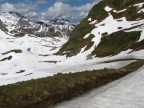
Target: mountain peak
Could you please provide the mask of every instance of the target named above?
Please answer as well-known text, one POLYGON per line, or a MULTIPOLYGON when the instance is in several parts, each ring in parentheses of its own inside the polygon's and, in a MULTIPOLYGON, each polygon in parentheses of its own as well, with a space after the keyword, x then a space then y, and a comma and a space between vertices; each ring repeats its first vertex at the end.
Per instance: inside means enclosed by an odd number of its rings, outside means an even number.
POLYGON ((12 11, 8 12, 13 15, 15 15, 22 18, 26 18, 26 17, 17 12, 12 11))
POLYGON ((66 24, 70 24, 70 21, 67 19, 60 18, 56 18, 51 20, 50 20, 53 24, 64 25, 66 24))

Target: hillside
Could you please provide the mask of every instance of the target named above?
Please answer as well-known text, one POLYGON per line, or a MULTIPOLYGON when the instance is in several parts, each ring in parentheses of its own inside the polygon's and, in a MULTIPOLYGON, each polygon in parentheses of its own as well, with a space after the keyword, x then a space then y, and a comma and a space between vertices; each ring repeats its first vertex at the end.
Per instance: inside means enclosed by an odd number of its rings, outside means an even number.
POLYGON ((144 24, 144 5, 143 0, 117 0, 119 1, 111 0, 103 0, 98 4, 93 7, 86 18, 75 28, 73 33, 74 37, 69 40, 61 49, 58 54, 62 54, 61 55, 65 54, 68 56, 72 56, 76 55, 80 52, 83 47, 84 49, 83 53, 89 50, 91 50, 91 56, 103 57, 116 55, 120 53, 121 51, 125 51, 129 49, 132 51, 130 52, 141 50, 144 48, 143 44, 144 40, 143 41, 144 30, 143 32, 144 24))

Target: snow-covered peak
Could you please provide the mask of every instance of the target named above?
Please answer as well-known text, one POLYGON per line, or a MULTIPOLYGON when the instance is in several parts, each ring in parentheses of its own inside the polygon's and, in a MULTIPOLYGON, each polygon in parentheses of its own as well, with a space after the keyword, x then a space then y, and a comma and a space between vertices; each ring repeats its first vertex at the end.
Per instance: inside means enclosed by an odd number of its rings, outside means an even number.
POLYGON ((64 19, 59 19, 59 18, 52 20, 39 20, 36 22, 31 21, 22 15, 16 12, 1 12, 0 15, 0 28, 1 30, 6 32, 8 34, 14 36, 21 36, 19 37, 26 35, 26 34, 30 34, 38 36, 51 36, 51 34, 55 34, 56 36, 60 36, 69 35, 70 33, 70 31, 72 31, 74 27, 74 25, 70 24, 68 20, 64 19))
POLYGON ((8 34, 12 34, 9 32, 14 31, 20 27, 20 23, 22 25, 24 25, 24 21, 25 22, 27 26, 29 21, 27 18, 16 12, 1 12, 0 15, 0 20, 3 26, 0 26, 0 29, 3 30, 4 28, 8 30, 8 34))
POLYGON ((16 14, 9 12, 1 12, 0 15, 0 20, 7 25, 17 24, 16 23, 22 18, 16 14))
POLYGON ((25 18, 27 17, 25 17, 19 13, 17 12, 10 11, 9 13, 12 15, 16 17, 25 18))
POLYGON ((0 12, 0 20, 5 23, 7 24, 11 23, 9 24, 14 24, 18 22, 20 19, 24 19, 28 21, 28 19, 22 15, 16 12, 11 12, 13 11, 9 12, 0 12))
POLYGON ((43 25, 72 25, 68 19, 56 18, 55 19, 49 20, 38 20, 36 23, 43 25))
POLYGON ((52 23, 60 25, 70 24, 69 20, 66 19, 56 18, 50 21, 52 22, 52 23))

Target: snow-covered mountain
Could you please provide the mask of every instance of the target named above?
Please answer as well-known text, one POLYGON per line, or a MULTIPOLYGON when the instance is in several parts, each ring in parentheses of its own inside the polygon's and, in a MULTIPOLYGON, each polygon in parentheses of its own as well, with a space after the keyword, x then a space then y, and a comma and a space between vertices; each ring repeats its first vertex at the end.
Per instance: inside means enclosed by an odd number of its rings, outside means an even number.
MULTIPOLYGON (((47 61, 45 57, 46 56, 51 55, 57 52, 61 47, 68 39, 72 30, 74 29, 74 25, 73 25, 67 20, 62 19, 50 21, 44 21, 40 20, 36 22, 33 22, 29 20, 25 17, 15 12, 4 12, 0 13, 0 67, 1 65, 0 72, 0 81, 6 84, 10 81, 11 82, 9 79, 16 79, 24 75, 24 76, 30 74, 32 70, 38 67, 40 67, 38 68, 47 67, 47 61), (3 68, 1 67, 4 66, 3 68)), ((47 76, 46 74, 42 72, 41 75, 37 75, 37 77, 41 76, 47 76)), ((56 63, 53 61, 49 61, 51 64, 56 63)))
POLYGON ((46 24, 47 26, 58 25, 73 25, 69 22, 70 21, 66 19, 56 18, 52 20, 38 20, 37 23, 42 24, 46 24))
POLYGON ((68 20, 62 19, 57 19, 56 21, 56 19, 52 21, 48 21, 40 20, 36 22, 33 22, 27 19, 27 18, 16 12, 3 12, 1 13, 0 14, 0 29, 7 33, 8 34, 14 36, 24 36, 26 34, 31 34, 42 37, 46 36, 50 37, 48 36, 69 36, 71 31, 74 29, 74 25, 70 24, 68 20))
POLYGON ((82 20, 80 24, 76 26, 72 33, 66 30, 72 30, 70 25, 68 21, 63 20, 43 21, 41 20, 35 23, 28 20, 24 17, 19 17, 15 18, 15 14, 7 13, 1 13, 0 18, 0 69, 0 85, 8 84, 26 80, 40 78, 48 76, 53 75, 60 72, 62 73, 83 71, 88 70, 108 68, 119 68, 125 66, 130 63, 138 59, 144 59, 144 4, 143 0, 103 0, 93 7, 86 18, 82 20), (72 35, 72 37, 68 40, 67 36, 72 35), (114 62, 107 62, 112 61, 114 62))

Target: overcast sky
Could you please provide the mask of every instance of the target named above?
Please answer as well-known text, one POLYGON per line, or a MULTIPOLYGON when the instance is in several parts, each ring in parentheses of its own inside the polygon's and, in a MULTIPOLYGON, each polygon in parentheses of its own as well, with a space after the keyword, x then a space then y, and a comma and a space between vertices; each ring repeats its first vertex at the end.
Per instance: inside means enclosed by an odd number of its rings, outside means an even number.
POLYGON ((72 22, 78 22, 87 15, 89 11, 92 7, 92 6, 100 1, 101 0, 0 0, 0 11, 2 12, 6 12, 13 11, 18 12, 23 15, 29 18, 30 19, 34 20, 41 19, 53 19, 57 17, 69 19, 72 22))

